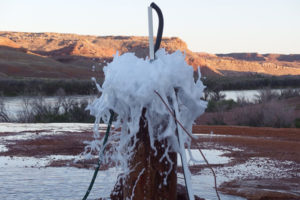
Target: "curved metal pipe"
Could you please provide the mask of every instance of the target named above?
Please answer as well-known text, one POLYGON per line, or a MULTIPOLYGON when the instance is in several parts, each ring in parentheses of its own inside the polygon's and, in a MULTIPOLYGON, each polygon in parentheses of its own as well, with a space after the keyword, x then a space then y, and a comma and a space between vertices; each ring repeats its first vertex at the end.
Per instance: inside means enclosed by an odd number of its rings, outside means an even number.
POLYGON ((160 8, 153 2, 152 2, 150 6, 152 8, 155 10, 158 16, 159 20, 159 24, 158 28, 156 41, 154 51, 155 53, 160 47, 160 46, 162 38, 164 23, 163 15, 160 8))

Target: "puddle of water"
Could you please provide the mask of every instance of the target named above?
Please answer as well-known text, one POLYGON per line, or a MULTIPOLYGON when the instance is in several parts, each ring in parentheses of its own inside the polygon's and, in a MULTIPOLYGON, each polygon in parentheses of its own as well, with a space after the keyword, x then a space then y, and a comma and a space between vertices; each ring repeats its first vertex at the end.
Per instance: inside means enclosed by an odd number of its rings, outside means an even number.
MULTIPOLYGON (((88 186, 92 176, 93 170, 82 169, 63 167, 56 168, 52 167, 44 168, 33 168, 11 167, 0 167, 0 178, 2 187, 0 187, 0 198, 8 200, 23 199, 29 199, 33 200, 42 199, 46 200, 51 199, 59 199, 70 200, 82 198, 88 186)), ((100 197, 109 197, 110 194, 117 179, 119 172, 114 168, 104 171, 99 171, 94 187, 88 199, 96 199, 100 197)), ((213 186, 213 177, 209 175, 194 175, 192 178, 192 186, 196 195, 203 197, 208 200, 216 199, 216 195, 213 186)), ((243 200, 243 198, 221 194, 220 193, 222 200, 243 200)), ((178 173, 178 182, 183 185, 184 185, 183 175, 178 173)))
MULTIPOLYGON (((214 180, 213 175, 210 172, 206 173, 194 175, 192 175, 192 179, 191 181, 194 193, 200 197, 204 198, 207 200, 213 200, 217 199, 216 194, 214 188, 214 180)), ((221 155, 225 154, 223 153, 228 153, 227 151, 217 150, 210 150, 204 149, 206 150, 202 150, 203 153, 210 164, 225 164, 230 162, 232 160, 229 158, 221 155)), ((206 164, 201 155, 198 149, 191 149, 191 153, 194 159, 195 159, 201 162, 196 162, 190 161, 189 163, 190 167, 192 165, 200 164, 201 165, 206 164)), ((244 198, 239 197, 235 196, 222 194, 220 192, 220 196, 222 200, 244 200, 244 198)), ((183 177, 183 174, 179 173, 178 176, 178 183, 185 185, 183 177)), ((229 180, 222 177, 217 177, 217 184, 219 185, 223 182, 229 180)), ((178 166, 182 165, 179 154, 177 157, 178 162, 178 166)), ((190 157, 187 149, 186 152, 188 161, 190 157)))
MULTIPOLYGON (((206 149, 202 150, 203 153, 210 164, 225 164, 230 162, 232 160, 229 158, 224 156, 220 156, 224 154, 224 153, 228 153, 227 151, 217 150, 209 150, 206 149)), ((189 154, 188 150, 186 150, 187 160, 189 160, 191 161, 188 163, 190 166, 195 165, 201 165, 206 164, 201 155, 198 149, 191 149, 191 151, 192 157, 198 162, 195 162, 189 159, 191 158, 189 154)), ((181 160, 179 155, 178 153, 177 158, 178 166, 182 166, 181 160)))
MULTIPOLYGON (((44 166, 48 165, 52 160, 70 160, 76 158, 76 156, 52 155, 43 158, 25 157, 8 157, 10 156, 0 157, 0 178, 1 182, 0 191, 0 199, 10 200, 27 199, 36 200, 41 199, 45 200, 56 199, 73 199, 81 199, 84 195, 91 180, 94 170, 72 168, 68 167, 49 167, 45 168, 44 166)), ((89 199, 96 199, 100 197, 108 197, 117 179, 118 172, 114 167, 108 170, 99 172, 94 188, 95 188, 91 193, 89 199)))
MULTIPOLYGON (((19 200, 23 199, 38 200, 42 199, 47 200, 59 199, 68 200, 81 199, 84 195, 91 180, 93 174, 93 170, 80 169, 64 167, 56 168, 51 167, 47 168, 17 168, 13 167, 11 168, 0 168, 0 175, 1 182, 0 193, 0 199, 11 200, 19 200)), ((113 168, 98 174, 98 176, 95 182, 94 189, 92 190, 88 199, 96 199, 100 197, 109 197, 111 191, 116 181, 117 175, 118 173, 113 168)))
MULTIPOLYGON (((94 170, 81 169, 65 167, 58 168, 52 167, 43 168, 53 160, 71 160, 77 157, 75 156, 51 155, 43 158, 21 157, 0 157, 0 178, 1 182, 0 193, 0 199, 12 200, 13 199, 46 199, 81 199, 86 191, 92 176, 94 170)), ((73 131, 92 130, 92 124, 76 124, 76 129, 72 124, 65 127, 65 124, 8 124, 6 125, 0 124, 0 131, 3 126, 7 132, 23 132, 16 135, 0 137, 2 141, 17 140, 24 140, 47 135, 61 134, 61 131, 73 131), (25 132, 35 130, 41 131, 37 136, 34 132, 25 132)), ((89 199, 96 199, 100 197, 109 197, 119 173, 113 168, 106 171, 99 171, 94 188, 92 191, 89 199)), ((215 192, 213 186, 213 178, 211 174, 192 175, 192 184, 196 195, 209 199, 216 199, 215 192)), ((203 150, 203 153, 211 164, 224 164, 230 162, 230 158, 221 155, 228 151, 214 150, 203 150)), ((205 163, 198 149, 192 149, 191 153, 195 160, 200 162, 195 162, 191 161, 188 165, 205 164, 205 163)), ((241 198, 228 195, 222 195, 223 200, 235 199, 240 200, 241 198)), ((184 180, 179 176, 178 182, 184 185, 184 180)), ((181 166, 181 161, 178 156, 178 165, 181 166)), ((186 151, 188 161, 190 158, 188 151, 186 151)), ((105 124, 100 127, 105 129, 105 124)), ((4 150, 5 145, 2 145, 4 150)))
MULTIPOLYGON (((0 199, 12 200, 19 199, 29 199, 33 200, 42 199, 48 200, 53 199, 59 199, 70 200, 82 198, 90 182, 94 170, 72 168, 68 167, 45 167, 50 161, 54 159, 58 160, 63 159, 72 159, 76 156, 51 155, 44 158, 22 157, 0 157, 0 178, 1 182, 0 193, 0 199)), ((100 197, 109 197, 111 191, 117 179, 119 172, 114 168, 110 168, 109 170, 103 171, 99 171, 94 188, 91 193, 89 199, 96 199, 100 197)), ((215 192, 213 188, 213 178, 211 174, 192 175, 192 185, 196 195, 203 197, 206 199, 215 199, 215 192)), ((213 157, 216 156, 222 159, 220 155, 224 153, 223 151, 213 150, 204 150, 204 152, 211 163, 214 163, 213 157)), ((222 195, 222 200, 227 200, 231 199, 235 200, 239 200, 243 199, 228 195, 222 195)), ((178 173, 178 182, 184 185, 183 175, 178 173)), ((192 150, 192 153, 196 159, 199 159, 200 154, 198 154, 196 150, 192 150)))
MULTIPOLYGON (((191 182, 194 193, 196 195, 200 197, 205 198, 205 200, 213 200, 217 199, 216 193, 214 187, 214 179, 212 175, 192 175, 191 182)), ((222 200, 244 200, 246 199, 241 197, 229 195, 223 194, 220 191, 219 194, 222 200)), ((178 183, 182 184, 180 185, 185 185, 183 177, 183 174, 179 173, 178 174, 178 183)))
MULTIPOLYGON (((44 158, 20 157, 0 157, 0 199, 12 200, 19 199, 33 199, 31 200, 43 199, 47 200, 54 199, 80 199, 84 194, 88 186, 94 170, 72 168, 68 167, 58 167, 60 168, 50 167, 44 168, 52 159, 71 159, 75 158, 74 156, 52 155, 44 158)), ((245 163, 234 166, 216 167, 215 171, 217 175, 217 181, 218 185, 224 182, 243 177, 258 177, 275 178, 286 177, 289 173, 289 169, 293 166, 298 168, 299 166, 290 161, 276 161, 265 158, 252 158, 245 163)), ((216 199, 213 177, 209 169, 204 169, 199 173, 192 176, 192 186, 195 194, 208 200, 216 199)), ((104 171, 100 171, 96 181, 95 186, 91 193, 90 199, 95 199, 101 197, 108 197, 115 183, 119 172, 114 168, 104 171)), ((213 150, 204 150, 208 160, 213 164, 215 159, 222 158, 223 151, 213 150)), ((220 193, 222 200, 243 200, 244 198, 224 194, 220 193)), ((184 185, 183 175, 179 172, 178 177, 178 183, 184 185)), ((195 157, 199 156, 195 149, 192 152, 195 157)))

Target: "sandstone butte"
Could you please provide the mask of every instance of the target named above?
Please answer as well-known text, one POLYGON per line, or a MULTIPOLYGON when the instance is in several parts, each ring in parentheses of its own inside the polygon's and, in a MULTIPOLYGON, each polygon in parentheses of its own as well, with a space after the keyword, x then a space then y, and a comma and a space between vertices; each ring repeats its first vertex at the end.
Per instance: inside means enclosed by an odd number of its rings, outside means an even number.
MULTIPOLYGON (((128 52, 133 52, 139 57, 146 57, 148 53, 148 37, 126 36, 97 36, 55 33, 2 32, 0 34, 0 77, 35 77, 58 78, 75 78, 86 79, 95 76, 91 66, 95 65, 97 70, 102 73, 102 68, 106 63, 111 61, 113 56, 117 51, 121 54, 128 52)), ((300 75, 300 54, 291 54, 287 55, 275 54, 242 53, 220 54, 213 54, 194 52, 189 50, 186 43, 177 37, 163 38, 161 46, 169 52, 173 52, 179 50, 186 53, 186 61, 196 69, 199 65, 204 76, 251 76, 260 75, 267 76, 300 75)))

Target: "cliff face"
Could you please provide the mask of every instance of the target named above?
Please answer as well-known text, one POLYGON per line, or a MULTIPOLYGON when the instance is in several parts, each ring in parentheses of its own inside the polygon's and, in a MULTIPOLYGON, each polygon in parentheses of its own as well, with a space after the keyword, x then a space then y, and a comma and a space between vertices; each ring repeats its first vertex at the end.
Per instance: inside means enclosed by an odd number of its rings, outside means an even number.
POLYGON ((268 76, 273 75, 271 76, 292 75, 300 75, 300 61, 292 61, 294 62, 269 59, 257 61, 263 57, 252 58, 250 61, 249 58, 241 59, 242 58, 237 59, 229 56, 223 57, 214 57, 212 56, 204 58, 200 56, 199 60, 202 60, 203 65, 215 70, 224 76, 244 76, 263 75, 268 76), (255 61, 252 60, 255 59, 255 61))
MULTIPOLYGON (((118 50, 120 54, 127 52, 135 52, 139 54, 144 57, 148 51, 148 37, 124 36, 106 36, 102 37, 98 36, 90 36, 70 34, 48 33, 31 33, 9 32, 0 32, 0 36, 4 39, 9 40, 13 43, 18 44, 23 47, 33 52, 49 55, 72 55, 88 57, 112 57, 118 50), (142 50, 146 50, 145 52, 142 50)), ((186 43, 179 39, 180 38, 164 38, 162 42, 161 47, 166 48, 170 51, 174 51, 178 49, 182 51, 188 50, 186 43)))
MULTIPOLYGON (((46 33, 0 32, 0 76, 23 76, 69 78, 87 78, 92 77, 91 66, 95 64, 97 71, 102 72, 101 68, 109 62, 117 51, 121 54, 128 52, 133 52, 139 57, 146 57, 148 54, 148 37, 124 36, 94 36, 70 34, 46 33)), ((164 38, 160 46, 169 52, 173 52, 179 50, 186 53, 186 61, 196 69, 199 65, 204 76, 216 76, 220 75, 225 76, 249 76, 258 74, 267 75, 300 75, 300 55, 296 54, 292 55, 268 54, 246 53, 218 54, 196 53, 189 50, 185 42, 178 38, 174 37, 170 38, 164 38)))
POLYGON ((255 61, 267 61, 274 62, 278 61, 295 62, 300 62, 300 54, 291 54, 287 55, 275 54, 267 54, 249 53, 232 53, 228 54, 216 54, 217 56, 222 57, 229 57, 240 60, 255 61))

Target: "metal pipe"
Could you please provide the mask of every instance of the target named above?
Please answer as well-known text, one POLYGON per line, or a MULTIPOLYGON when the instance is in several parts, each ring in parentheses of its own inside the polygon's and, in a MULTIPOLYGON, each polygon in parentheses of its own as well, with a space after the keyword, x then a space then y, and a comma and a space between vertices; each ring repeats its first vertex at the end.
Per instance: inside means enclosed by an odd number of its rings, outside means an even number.
POLYGON ((149 38, 149 52, 150 60, 154 60, 154 51, 153 36, 153 23, 152 12, 152 8, 150 7, 148 7, 148 22, 149 38))

